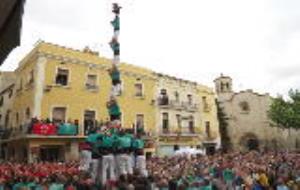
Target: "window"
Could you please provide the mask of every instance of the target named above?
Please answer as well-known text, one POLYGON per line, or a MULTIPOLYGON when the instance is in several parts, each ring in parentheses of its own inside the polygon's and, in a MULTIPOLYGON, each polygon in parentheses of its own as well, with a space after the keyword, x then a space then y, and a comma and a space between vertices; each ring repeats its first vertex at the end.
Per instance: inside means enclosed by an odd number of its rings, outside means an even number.
POLYGON ((226 89, 229 90, 230 86, 229 87, 229 83, 226 83, 226 89))
POLYGON ((95 126, 96 112, 92 110, 85 110, 84 115, 84 135, 88 135, 89 131, 95 126))
POLYGON ((208 109, 208 105, 206 96, 204 96, 202 97, 203 109, 206 110, 208 109))
POLYGON ((30 118, 30 109, 31 108, 27 107, 25 113, 26 119, 29 120, 30 118))
POLYGON ((182 118, 180 114, 176 114, 177 125, 179 129, 180 128, 182 127, 181 121, 182 123, 182 118))
POLYGON ((136 83, 135 86, 135 96, 140 96, 138 97, 143 96, 143 85, 140 83, 136 83))
POLYGON ((209 139, 211 137, 210 130, 210 123, 211 122, 207 121, 205 123, 205 129, 206 135, 209 139))
POLYGON ((189 117, 189 121, 188 125, 190 133, 194 133, 195 132, 194 127, 194 118, 192 115, 189 117))
POLYGON ((60 123, 65 122, 66 116, 66 108, 64 107, 55 107, 54 109, 53 107, 52 116, 52 120, 55 124, 59 124, 60 123))
POLYGON ((193 95, 189 94, 187 96, 188 100, 188 104, 192 104, 193 101, 192 96, 193 95))
POLYGON ((180 101, 179 96, 179 94, 176 90, 174 94, 175 98, 175 101, 178 102, 180 101))
POLYGON ((3 106, 4 102, 4 97, 2 95, 0 98, 0 107, 3 106))
POLYGON ((208 103, 207 102, 206 96, 203 96, 202 99, 202 101, 204 105, 208 103))
POLYGON ((221 82, 221 89, 220 87, 222 93, 224 90, 224 84, 225 83, 221 82))
POLYGON ((68 84, 68 79, 69 71, 66 69, 64 69, 58 68, 56 78, 56 82, 55 80, 56 84, 57 84, 65 86, 68 84))
POLYGON ((87 76, 87 80, 86 85, 87 89, 96 89, 97 85, 97 75, 94 75, 90 74, 87 76))
POLYGON ((162 116, 162 125, 163 133, 168 133, 169 125, 169 118, 168 113, 163 113, 162 116))
POLYGON ((28 80, 28 84, 32 84, 34 81, 34 70, 33 70, 31 71, 30 71, 28 80))
POLYGON ((144 129, 144 115, 142 114, 137 114, 136 117, 136 128, 138 132, 144 129))
POLYGON ((166 89, 161 89, 159 99, 159 105, 168 105, 169 104, 169 100, 166 89))
POLYGON ((19 124, 19 113, 17 111, 16 116, 16 126, 20 125, 19 124))
POLYGON ((242 111, 244 112, 248 112, 250 110, 248 102, 244 101, 243 101, 239 103, 239 105, 242 111))

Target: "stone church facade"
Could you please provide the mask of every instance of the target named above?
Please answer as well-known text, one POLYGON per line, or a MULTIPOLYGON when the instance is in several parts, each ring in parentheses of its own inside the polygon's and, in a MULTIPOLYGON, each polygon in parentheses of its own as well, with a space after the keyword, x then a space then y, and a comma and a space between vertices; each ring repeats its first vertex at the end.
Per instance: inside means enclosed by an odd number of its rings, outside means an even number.
POLYGON ((222 75, 214 80, 216 90, 218 97, 218 101, 228 119, 227 121, 228 125, 227 129, 229 137, 231 141, 232 147, 235 150, 264 149, 282 150, 287 149, 292 150, 300 148, 300 130, 297 131, 292 129, 280 129, 276 127, 271 127, 272 123, 268 116, 268 110, 272 102, 272 98, 268 93, 264 94, 261 94, 248 90, 237 92, 232 91, 232 80, 230 77, 222 75))

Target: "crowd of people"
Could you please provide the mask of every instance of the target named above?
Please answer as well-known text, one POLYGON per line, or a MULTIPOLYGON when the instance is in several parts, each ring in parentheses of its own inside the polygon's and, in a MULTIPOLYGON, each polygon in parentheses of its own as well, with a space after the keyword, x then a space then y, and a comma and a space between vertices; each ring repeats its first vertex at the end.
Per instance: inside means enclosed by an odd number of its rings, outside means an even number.
POLYGON ((212 156, 179 156, 160 158, 153 158, 147 161, 147 167, 149 172, 153 177, 156 184, 159 189, 190 189, 194 190, 199 189, 203 190, 212 189, 224 190, 229 189, 240 190, 244 189, 255 190, 265 190, 269 189, 280 190, 300 190, 300 154, 295 152, 267 152, 261 153, 257 152, 237 153, 221 154, 216 154, 212 156))
POLYGON ((112 181, 108 180, 105 185, 95 182, 91 172, 84 171, 80 171, 78 162, 58 163, 50 163, 44 162, 32 164, 10 163, 7 162, 0 164, 0 190, 16 190, 20 189, 29 190, 33 189, 40 190, 92 190, 96 189, 145 190, 168 190, 234 190, 300 190, 300 154, 295 152, 253 152, 241 153, 235 152, 226 154, 218 153, 212 156, 196 155, 179 155, 168 157, 153 157, 147 160, 147 164, 148 176, 142 175, 139 170, 134 169, 133 173, 121 174, 117 180, 112 181))

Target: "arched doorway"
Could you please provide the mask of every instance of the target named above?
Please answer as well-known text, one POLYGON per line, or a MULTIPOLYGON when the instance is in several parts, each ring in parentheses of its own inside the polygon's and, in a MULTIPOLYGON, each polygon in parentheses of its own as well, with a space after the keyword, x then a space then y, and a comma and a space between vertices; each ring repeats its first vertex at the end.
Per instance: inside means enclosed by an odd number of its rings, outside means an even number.
POLYGON ((259 150, 259 140, 255 134, 253 133, 245 133, 240 139, 240 144, 244 149, 249 151, 254 150, 259 150))
POLYGON ((258 150, 259 148, 259 143, 257 139, 251 139, 253 138, 249 139, 248 138, 247 145, 248 150, 251 150, 249 151, 254 150, 258 150))

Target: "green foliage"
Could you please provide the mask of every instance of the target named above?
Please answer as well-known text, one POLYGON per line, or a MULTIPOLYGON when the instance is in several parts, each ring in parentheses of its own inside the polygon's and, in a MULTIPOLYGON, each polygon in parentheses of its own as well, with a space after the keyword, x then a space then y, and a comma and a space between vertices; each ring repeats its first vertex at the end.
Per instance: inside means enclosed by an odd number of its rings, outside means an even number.
POLYGON ((280 96, 274 99, 270 107, 268 114, 269 118, 277 125, 275 127, 300 129, 300 92, 297 90, 290 90, 289 93, 289 100, 285 100, 280 96))
POLYGON ((227 123, 228 118, 224 112, 223 108, 221 107, 219 102, 216 99, 217 111, 217 115, 219 123, 219 129, 221 137, 221 146, 224 152, 226 152, 232 148, 232 146, 230 138, 228 134, 228 121, 227 123))

